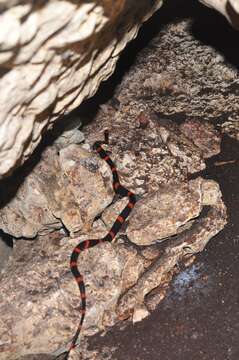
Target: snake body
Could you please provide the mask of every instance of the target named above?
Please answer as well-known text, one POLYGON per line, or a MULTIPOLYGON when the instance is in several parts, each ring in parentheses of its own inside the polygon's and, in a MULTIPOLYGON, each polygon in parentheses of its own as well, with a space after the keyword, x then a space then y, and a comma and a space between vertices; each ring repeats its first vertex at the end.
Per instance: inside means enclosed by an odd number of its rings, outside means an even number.
POLYGON ((93 146, 93 148, 97 153, 109 166, 111 170, 113 178, 113 188, 115 193, 121 197, 128 197, 129 201, 125 207, 118 216, 115 221, 110 230, 104 238, 98 239, 91 239, 81 242, 73 249, 70 260, 70 267, 72 274, 76 281, 78 285, 80 293, 81 304, 81 308, 80 312, 81 316, 79 324, 74 336, 71 342, 69 349, 66 354, 64 359, 67 360, 72 349, 76 347, 76 344, 81 331, 85 316, 86 312, 86 294, 84 281, 82 276, 78 269, 77 263, 78 259, 80 253, 85 250, 104 242, 111 242, 114 238, 129 215, 134 206, 136 202, 136 195, 121 185, 120 181, 115 164, 110 158, 105 150, 103 149, 102 144, 108 143, 108 132, 105 132, 105 141, 96 141, 93 146))

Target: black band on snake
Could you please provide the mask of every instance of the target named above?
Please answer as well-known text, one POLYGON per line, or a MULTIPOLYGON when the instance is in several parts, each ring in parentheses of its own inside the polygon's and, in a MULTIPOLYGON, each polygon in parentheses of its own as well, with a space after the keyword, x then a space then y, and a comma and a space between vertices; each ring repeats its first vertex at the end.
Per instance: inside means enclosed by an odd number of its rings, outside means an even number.
POLYGON ((117 171, 114 163, 107 154, 105 150, 102 148, 102 144, 108 144, 108 131, 105 131, 105 141, 98 141, 94 143, 93 148, 103 160, 105 160, 109 166, 112 172, 113 178, 113 188, 116 194, 122 197, 128 197, 129 199, 128 203, 118 216, 116 220, 107 235, 101 239, 94 239, 86 240, 78 244, 74 249, 71 255, 70 262, 70 268, 73 275, 78 285, 80 293, 81 303, 81 311, 80 309, 81 316, 79 324, 74 336, 71 342, 69 349, 66 354, 64 359, 67 360, 69 356, 71 350, 76 347, 76 344, 81 331, 82 326, 84 321, 86 310, 86 297, 85 286, 83 278, 78 269, 77 265, 77 261, 80 253, 85 250, 95 246, 103 242, 111 242, 114 238, 129 215, 134 206, 136 202, 136 198, 134 194, 121 185, 117 171))

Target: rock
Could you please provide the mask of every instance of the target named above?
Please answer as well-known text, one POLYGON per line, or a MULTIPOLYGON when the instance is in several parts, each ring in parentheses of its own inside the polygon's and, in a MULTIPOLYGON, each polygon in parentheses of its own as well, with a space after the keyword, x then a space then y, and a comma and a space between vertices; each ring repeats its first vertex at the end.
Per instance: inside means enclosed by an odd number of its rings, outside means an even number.
POLYGON ((112 204, 107 208, 106 208, 102 214, 101 218, 108 230, 110 229, 118 215, 124 209, 128 202, 128 198, 126 197, 121 199, 120 199, 112 204))
POLYGON ((201 149, 204 158, 208 158, 220 153, 221 149, 221 134, 216 130, 212 124, 206 121, 203 122, 199 120, 194 119, 190 119, 183 122, 180 126, 180 131, 188 138, 199 148, 201 149))
MULTIPOLYGON (((83 236, 73 239, 60 238, 54 235, 42 237, 40 241, 28 242, 20 240, 16 242, 13 257, 1 277, 0 314, 0 329, 1 349, 0 360, 16 359, 20 356, 41 353, 57 353, 57 347, 61 348, 69 342, 77 326, 79 319, 79 289, 71 274, 68 263, 69 256, 73 248, 79 241, 83 241, 87 237, 83 236)), ((128 249, 122 244, 114 246, 108 242, 82 253, 80 259, 79 268, 85 279, 87 299, 87 318, 84 324, 84 335, 91 335, 116 322, 116 316, 114 309, 120 294, 125 288, 135 283, 143 269, 142 262, 143 258, 133 250, 128 249), (127 276, 129 269, 131 273, 130 280, 127 276)), ((92 238, 103 237, 105 233, 104 226, 98 224, 91 236, 92 238)))
POLYGON ((1 4, 0 55, 1 76, 0 83, 1 98, 0 105, 0 178, 10 173, 27 159, 39 143, 45 131, 58 117, 68 113, 80 105, 83 100, 93 95, 98 88, 102 80, 107 79, 113 72, 120 54, 128 42, 136 36, 139 28, 162 4, 162 0, 144 1, 138 3, 127 0, 122 2, 121 0, 93 2, 84 1, 80 3, 68 0, 55 0, 29 3, 18 0, 9 1, 3 0, 1 4))
MULTIPOLYGON (((43 151, 39 162, 33 167, 26 168, 26 172, 19 176, 16 184, 14 176, 2 186, 2 205, 0 211, 0 226, 4 232, 16 237, 32 237, 62 228, 63 224, 72 234, 83 229, 88 229, 91 225, 93 220, 112 202, 113 196, 111 172, 107 164, 96 155, 89 151, 90 147, 87 141, 84 145, 74 144, 82 140, 82 132, 69 130, 43 151)), ((220 150, 220 138, 210 125, 197 125, 197 129, 200 128, 201 138, 204 148, 203 150, 194 144, 192 140, 183 134, 179 126, 171 121, 165 120, 148 114, 148 124, 143 133, 141 128, 129 130, 130 123, 121 129, 122 135, 115 144, 108 147, 112 152, 118 166, 124 185, 138 194, 152 193, 161 189, 162 184, 174 184, 186 179, 188 172, 199 171, 205 167, 203 156, 207 156, 220 150), (216 149, 214 143, 218 144, 216 149), (128 135, 124 132, 128 131, 128 135)), ((105 210, 102 219, 109 229, 114 221, 116 216, 127 203, 127 199, 122 199, 105 210)), ((191 136, 192 125, 187 123, 186 135, 191 136)), ((114 143, 115 129, 112 127, 110 143, 114 143)), ((102 136, 98 134, 98 139, 102 136)))
POLYGON ((103 209, 111 203, 114 193, 112 187, 112 175, 110 169, 103 160, 96 158, 96 156, 88 151, 83 149, 76 145, 71 145, 60 151, 59 160, 62 174, 61 181, 62 186, 55 195, 55 198, 62 204, 56 216, 60 219, 71 232, 75 232, 80 230, 84 226, 86 227, 91 225, 95 217, 101 213, 103 209))
POLYGON ((16 360, 54 360, 55 358, 54 356, 46 354, 47 353, 43 353, 39 354, 35 354, 23 356, 20 357, 16 360))
MULTIPOLYGON (((235 128, 238 121, 238 94, 234 89, 238 79, 237 68, 232 66, 215 47, 201 43, 193 34, 191 20, 183 20, 176 24, 169 24, 164 28, 151 40, 150 44, 137 55, 134 64, 123 78, 114 91, 114 96, 120 104, 117 109, 105 110, 110 104, 109 100, 104 109, 100 109, 95 118, 95 123, 88 126, 86 137, 93 137, 90 133, 98 133, 107 127, 113 134, 110 143, 110 149, 120 164, 124 154, 130 149, 130 145, 137 144, 136 148, 137 152, 134 161, 136 165, 139 157, 144 155, 145 167, 149 168, 148 175, 155 174, 161 178, 161 183, 166 183, 166 178, 171 181, 180 175, 182 180, 182 170, 177 168, 182 164, 175 164, 166 149, 161 148, 157 155, 157 163, 164 164, 165 169, 163 173, 156 172, 156 165, 151 163, 153 155, 147 150, 150 142, 153 152, 157 148, 158 132, 150 123, 143 129, 140 124, 142 113, 146 117, 150 117, 152 113, 157 114, 158 122, 162 119, 168 120, 179 125, 185 122, 198 120, 207 127, 209 122, 214 126, 220 127, 220 123, 227 121, 235 122, 235 128), (144 82, 149 79, 156 82, 157 86, 152 87, 144 82), (114 145, 117 149, 117 154, 113 151, 114 145), (117 128, 118 139, 114 134, 117 128), (169 169, 165 166, 169 163, 169 169), (142 145, 139 148, 138 142, 142 145), (128 137, 131 142, 127 141, 128 137)), ((211 135, 218 137, 217 132, 200 131, 200 135, 211 135)), ((195 154, 194 166, 200 167, 200 162, 196 160, 196 152, 195 154)), ((197 154, 203 151, 194 145, 197 149, 197 154)))
POLYGON ((39 234, 49 233, 51 231, 62 228, 63 224, 72 233, 79 231, 84 227, 89 228, 95 218, 105 207, 111 203, 113 196, 111 173, 105 162, 80 146, 72 144, 65 148, 58 150, 55 146, 49 147, 43 152, 41 161, 36 165, 29 175, 25 178, 17 189, 14 197, 10 198, 11 188, 10 184, 6 184, 3 195, 6 199, 7 205, 0 209, 0 227, 3 231, 16 237, 33 237, 39 234))
MULTIPOLYGON (((97 221, 91 234, 73 239, 60 239, 57 235, 46 236, 37 241, 31 242, 22 240, 18 240, 15 247, 13 256, 1 276, 0 315, 1 360, 15 359, 19 356, 41 353, 59 354, 65 350, 64 342, 68 342, 72 336, 79 320, 79 290, 70 272, 67 261, 74 245, 88 238, 100 238, 105 235, 106 229, 102 222, 97 221)), ((208 213, 195 221, 190 228, 167 241, 167 246, 153 257, 147 252, 138 250, 130 245, 119 242, 114 245, 107 243, 103 244, 84 252, 80 255, 79 268, 84 277, 87 297, 87 315, 83 330, 83 335, 92 335, 105 327, 114 325, 118 319, 123 319, 132 315, 134 321, 138 321, 149 314, 144 304, 144 297, 158 286, 162 286, 162 281, 169 281, 171 273, 178 261, 203 249, 210 238, 223 228, 226 222, 226 211, 219 192, 217 196, 209 196, 203 197, 205 205, 209 205, 210 209, 208 213)), ((212 180, 204 182, 204 190, 214 194, 218 188, 212 180)))
POLYGON ((55 140, 55 145, 60 149, 72 144, 81 144, 84 140, 84 135, 81 131, 76 128, 72 129, 68 129, 66 128, 62 134, 55 140))
POLYGON ((229 136, 239 141, 239 120, 237 119, 230 119, 229 121, 225 121, 222 125, 222 131, 225 133, 229 136))
MULTIPOLYGON (((167 284, 170 281, 173 269, 177 266, 178 262, 198 252, 202 251, 210 239, 218 233, 225 225, 227 221, 226 208, 220 197, 220 192, 216 204, 213 203, 206 215, 203 215, 197 219, 189 229, 187 229, 180 234, 168 240, 163 252, 162 255, 157 258, 139 278, 136 284, 130 288, 127 292, 121 295, 118 303, 117 312, 119 319, 124 319, 133 316, 135 310, 143 304, 146 295, 151 293, 151 291, 159 286, 162 287, 165 280, 167 284)), ((158 297, 158 301, 161 301, 165 292, 163 288, 163 293, 158 297)))
MULTIPOLYGON (((9 265, 8 270, 12 272, 9 280, 6 271, 1 280, 1 286, 4 296, 0 302, 1 322, 0 326, 1 340, 1 348, 0 359, 8 359, 33 353, 52 352, 63 342, 69 340, 77 325, 79 318, 79 295, 77 286, 72 278, 68 265, 68 257, 75 242, 67 240, 60 249, 57 241, 47 253, 41 247, 41 242, 36 242, 33 247, 29 242, 19 241, 15 250, 14 262, 9 265), (24 271, 28 285, 20 275, 24 271), (24 333, 24 342, 21 338, 24 333), (68 315, 69 322, 65 320, 68 315)), ((88 314, 86 326, 91 334, 97 330, 97 322, 101 327, 100 321, 103 309, 109 307, 114 298, 118 298, 121 269, 119 259, 111 245, 106 244, 101 247, 91 250, 81 258, 81 270, 84 274, 87 284, 90 283, 90 289, 87 294, 88 300, 88 314), (98 291, 100 286, 104 289, 102 293, 98 291), (94 274, 94 270, 98 272, 97 278, 94 274), (111 267, 107 267, 110 261, 111 267), (94 267, 90 269, 89 265, 94 267)))
POLYGON ((112 158, 116 164, 122 181, 125 186, 137 194, 143 196, 147 193, 151 193, 158 190, 162 184, 175 184, 187 179, 189 173, 193 173, 201 170, 205 168, 205 163, 202 150, 181 132, 179 126, 172 121, 163 119, 159 116, 149 112, 144 113, 145 119, 147 116, 147 125, 144 129, 140 124, 142 113, 138 114, 139 118, 133 118, 128 122, 122 109, 122 113, 117 113, 117 116, 108 117, 101 114, 100 119, 100 125, 90 125, 86 131, 86 137, 91 144, 97 139, 93 134, 96 133, 98 138, 103 136, 102 131, 107 126, 110 133, 110 142, 105 148, 112 153, 112 158))
POLYGON ((160 118, 158 118, 159 132, 161 138, 164 144, 166 145, 173 156, 178 159, 182 167, 186 167, 188 172, 192 173, 205 169, 205 164, 203 160, 203 156, 200 150, 200 148, 195 146, 193 141, 184 133, 180 129, 177 124, 172 121, 160 118))
MULTIPOLYGON (((138 245, 150 245, 160 240, 163 240, 182 231, 185 227, 186 223, 193 219, 195 219, 200 213, 204 204, 203 200, 205 196, 203 194, 205 187, 202 185, 204 181, 202 178, 198 178, 178 185, 165 186, 156 192, 149 195, 137 203, 131 216, 129 225, 126 232, 129 240, 138 245)), ((220 191, 217 186, 214 186, 215 196, 216 197, 220 196, 220 191)))
POLYGON ((141 305, 136 307, 135 307, 133 316, 132 320, 134 324, 135 323, 141 321, 149 315, 150 313, 146 306, 145 305, 141 305))

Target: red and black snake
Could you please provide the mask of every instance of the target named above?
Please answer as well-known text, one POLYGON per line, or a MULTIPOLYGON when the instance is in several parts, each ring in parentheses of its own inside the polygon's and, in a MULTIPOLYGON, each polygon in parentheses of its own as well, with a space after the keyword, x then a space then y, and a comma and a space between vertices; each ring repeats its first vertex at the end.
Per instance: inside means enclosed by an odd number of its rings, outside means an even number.
POLYGON ((84 321, 86 310, 86 297, 85 286, 83 278, 78 269, 77 265, 77 261, 80 253, 85 250, 95 246, 103 242, 111 242, 114 238, 129 215, 134 206, 136 202, 136 196, 130 191, 121 185, 115 164, 110 158, 106 152, 102 147, 102 144, 108 144, 108 131, 105 131, 105 141, 96 141, 93 146, 93 148, 103 160, 105 160, 109 166, 112 172, 113 180, 113 188, 115 193, 121 197, 128 197, 129 199, 128 203, 118 216, 116 220, 107 235, 101 239, 92 239, 86 240, 78 244, 74 249, 71 255, 70 262, 70 268, 73 275, 78 285, 80 291, 81 305, 81 311, 80 309, 81 316, 79 324, 74 336, 71 342, 69 349, 66 354, 64 359, 67 360, 72 349, 75 348, 77 340, 80 334, 81 329, 84 321))

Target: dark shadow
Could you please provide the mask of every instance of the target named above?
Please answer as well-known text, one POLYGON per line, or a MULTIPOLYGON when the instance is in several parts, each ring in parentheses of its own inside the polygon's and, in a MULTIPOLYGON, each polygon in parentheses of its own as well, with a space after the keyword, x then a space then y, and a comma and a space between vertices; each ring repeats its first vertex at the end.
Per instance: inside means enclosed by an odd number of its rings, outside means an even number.
POLYGON ((96 94, 91 98, 87 100, 82 103, 78 110, 77 115, 82 117, 85 124, 91 122, 94 118, 99 108, 99 105, 104 103, 114 98, 115 87, 119 84, 124 76, 134 64, 138 55, 142 49, 149 45, 150 41, 162 30, 165 25, 175 18, 175 13, 169 16, 167 6, 164 5, 142 26, 138 33, 137 38, 130 42, 123 51, 118 61, 114 72, 107 80, 102 82, 96 94))
POLYGON ((222 15, 214 10, 208 8, 196 1, 192 14, 193 20, 191 31, 193 35, 196 39, 200 41, 204 44, 212 47, 218 51, 225 59, 225 61, 229 63, 239 69, 239 54, 237 46, 238 41, 239 37, 239 32, 234 29, 222 15))
MULTIPOLYGON (((237 236, 239 229, 238 222, 239 214, 238 199, 238 195, 239 163, 239 142, 235 139, 231 138, 225 134, 222 138, 221 153, 207 160, 207 169, 206 173, 204 177, 211 179, 213 179, 219 183, 223 196, 223 200, 224 200, 228 210, 228 222, 230 225, 230 236, 237 236), (232 226, 233 223, 236 226, 232 226)), ((225 248, 227 245, 225 243, 225 248)))
POLYGON ((0 231, 0 237, 1 239, 8 247, 13 248, 13 237, 5 233, 1 230, 0 231))

